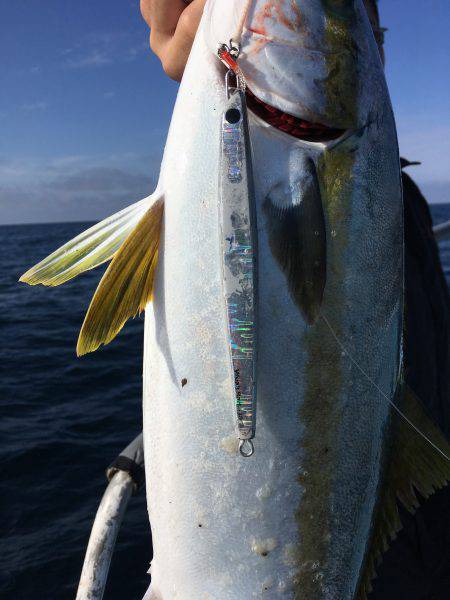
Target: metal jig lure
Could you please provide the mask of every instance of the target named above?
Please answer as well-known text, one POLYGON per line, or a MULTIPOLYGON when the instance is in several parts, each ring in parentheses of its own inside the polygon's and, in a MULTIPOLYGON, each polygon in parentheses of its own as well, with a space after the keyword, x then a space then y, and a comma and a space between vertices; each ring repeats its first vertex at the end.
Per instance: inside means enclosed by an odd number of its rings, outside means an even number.
POLYGON ((219 47, 218 56, 228 69, 225 78, 226 101, 221 122, 220 195, 220 206, 221 238, 223 261, 223 289, 226 302, 230 352, 237 420, 237 434, 240 441, 239 449, 242 456, 249 457, 254 453, 253 439, 255 435, 256 419, 256 367, 257 269, 257 238, 255 202, 250 143, 245 95, 245 83, 236 61, 239 54, 239 47, 231 41, 229 46, 224 44, 219 47))

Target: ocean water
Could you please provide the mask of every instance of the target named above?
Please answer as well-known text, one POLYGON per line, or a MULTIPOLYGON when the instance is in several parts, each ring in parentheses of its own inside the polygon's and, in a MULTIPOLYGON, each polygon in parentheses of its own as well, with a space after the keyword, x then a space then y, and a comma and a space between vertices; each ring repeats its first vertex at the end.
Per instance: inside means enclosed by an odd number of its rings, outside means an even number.
MULTIPOLYGON (((100 269, 91 271, 59 288, 32 287, 16 282, 21 273, 60 245, 88 227, 86 223, 56 224, 0 227, 1 254, 0 259, 0 325, 1 337, 0 360, 0 503, 1 507, 0 598, 15 600, 74 599, 93 518, 106 485, 105 469, 115 457, 142 429, 141 400, 143 320, 137 319, 129 323, 113 344, 95 353, 79 359, 74 355, 77 336, 88 304, 101 275, 100 269)), ((130 502, 118 539, 105 597, 109 599, 140 599, 149 583, 148 569, 151 557, 151 539, 146 509, 145 490, 141 490, 130 502)))
MULTIPOLYGON (((0 598, 11 600, 51 599, 64 600, 74 598, 92 522, 106 484, 104 472, 109 463, 142 428, 141 403, 143 319, 129 322, 113 344, 81 359, 75 357, 76 340, 87 306, 102 273, 98 268, 58 288, 30 287, 17 282, 19 276, 29 267, 89 225, 80 223, 0 227, 0 336, 0 507, 0 598)), ((130 502, 118 539, 105 595, 106 600, 140 599, 149 583, 148 569, 151 558, 151 539, 145 504, 145 493, 142 489, 130 502)), ((450 220, 450 204, 432 207, 434 223, 450 220)), ((450 284, 450 240, 441 244, 441 254, 447 280, 450 284)))

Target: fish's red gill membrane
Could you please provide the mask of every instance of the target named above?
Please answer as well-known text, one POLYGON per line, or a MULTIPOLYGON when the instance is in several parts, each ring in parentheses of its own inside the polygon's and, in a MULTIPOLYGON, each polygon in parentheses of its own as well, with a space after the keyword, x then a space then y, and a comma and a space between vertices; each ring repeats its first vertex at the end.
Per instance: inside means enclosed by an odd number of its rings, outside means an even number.
POLYGON ((313 142, 326 142, 334 140, 340 137, 344 134, 345 130, 333 128, 317 123, 312 123, 284 112, 266 103, 255 96, 247 86, 246 91, 247 105, 250 110, 256 115, 271 126, 284 132, 298 139, 313 142))

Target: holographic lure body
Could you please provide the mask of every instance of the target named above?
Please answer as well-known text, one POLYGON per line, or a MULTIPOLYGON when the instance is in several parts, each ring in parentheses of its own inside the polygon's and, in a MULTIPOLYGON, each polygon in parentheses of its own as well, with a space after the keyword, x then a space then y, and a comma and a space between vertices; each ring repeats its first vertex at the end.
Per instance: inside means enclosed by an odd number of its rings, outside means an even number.
POLYGON ((256 402, 256 311, 257 275, 256 216, 254 204, 254 189, 245 98, 245 93, 240 89, 227 87, 227 101, 221 123, 220 186, 220 206, 221 238, 223 257, 223 288, 226 305, 234 396, 237 418, 237 434, 240 440, 240 451, 243 456, 250 456, 253 452, 253 445, 251 441, 255 434, 256 402))

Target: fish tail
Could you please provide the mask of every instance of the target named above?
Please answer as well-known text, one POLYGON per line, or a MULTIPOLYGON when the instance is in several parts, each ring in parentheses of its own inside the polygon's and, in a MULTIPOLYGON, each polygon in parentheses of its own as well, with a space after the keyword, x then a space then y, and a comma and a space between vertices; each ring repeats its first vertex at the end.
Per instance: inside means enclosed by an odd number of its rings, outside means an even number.
POLYGON ((402 527, 399 509, 399 503, 413 515, 420 506, 419 496, 425 499, 450 483, 450 444, 443 433, 434 423, 426 413, 422 403, 410 387, 406 387, 403 391, 402 414, 396 418, 397 429, 373 521, 373 530, 359 587, 358 600, 366 600, 372 588, 372 581, 376 575, 376 568, 380 563, 385 552, 402 527))

